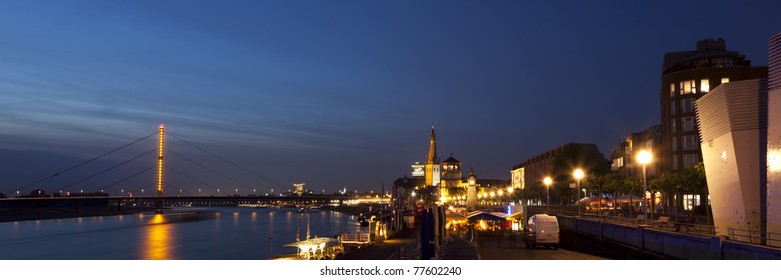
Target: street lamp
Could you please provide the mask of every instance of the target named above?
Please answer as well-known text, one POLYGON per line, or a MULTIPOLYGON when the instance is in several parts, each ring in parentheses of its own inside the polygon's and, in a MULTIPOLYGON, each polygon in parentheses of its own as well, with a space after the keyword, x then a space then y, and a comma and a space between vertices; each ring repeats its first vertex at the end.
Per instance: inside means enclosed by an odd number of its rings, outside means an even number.
POLYGON ((646 167, 653 159, 652 153, 647 150, 642 150, 637 153, 636 158, 637 162, 642 165, 643 169, 643 206, 644 220, 644 224, 647 224, 647 210, 646 193, 647 189, 646 174, 646 167))
MULTIPOLYGON (((575 170, 573 174, 574 178, 577 180, 577 189, 576 189, 578 193, 577 195, 577 199, 579 200, 579 195, 581 183, 581 179, 584 177, 584 173, 582 169, 579 168, 575 170)), ((575 202, 578 204, 578 208, 579 212, 581 211, 581 207, 579 201, 577 201, 575 202)))
POLYGON ((546 186, 546 192, 547 200, 546 204, 548 207, 549 210, 550 201, 549 192, 549 188, 552 183, 552 181, 551 177, 545 177, 543 181, 543 182, 546 186))

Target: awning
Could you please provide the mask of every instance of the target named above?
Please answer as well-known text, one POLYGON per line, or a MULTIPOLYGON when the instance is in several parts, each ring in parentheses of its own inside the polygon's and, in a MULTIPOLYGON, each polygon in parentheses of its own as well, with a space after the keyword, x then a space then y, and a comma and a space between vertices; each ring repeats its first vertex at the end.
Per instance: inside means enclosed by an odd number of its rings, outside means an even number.
POLYGON ((615 199, 617 203, 630 203, 630 197, 632 203, 638 203, 642 202, 643 198, 638 196, 630 195, 624 195, 622 196, 616 197, 616 199, 615 199))
POLYGON ((491 213, 481 211, 480 213, 476 213, 467 217, 468 221, 489 220, 498 221, 505 220, 509 215, 499 212, 489 212, 491 213))

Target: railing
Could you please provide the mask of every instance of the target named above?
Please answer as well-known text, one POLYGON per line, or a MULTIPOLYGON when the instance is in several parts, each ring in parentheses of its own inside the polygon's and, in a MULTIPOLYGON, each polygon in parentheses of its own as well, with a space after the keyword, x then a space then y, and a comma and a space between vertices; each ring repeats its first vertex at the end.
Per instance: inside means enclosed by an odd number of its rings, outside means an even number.
POLYGON ((743 242, 768 246, 775 247, 781 247, 781 233, 764 232, 760 231, 749 230, 730 228, 728 228, 728 238, 732 241, 743 242))
POLYGON ((665 223, 652 223, 651 227, 655 229, 667 231, 671 231, 684 233, 702 236, 716 236, 716 227, 714 226, 698 224, 693 223, 673 222, 667 222, 665 223))
POLYGON ((341 242, 344 244, 366 244, 370 243, 370 234, 366 233, 346 233, 341 235, 341 242))

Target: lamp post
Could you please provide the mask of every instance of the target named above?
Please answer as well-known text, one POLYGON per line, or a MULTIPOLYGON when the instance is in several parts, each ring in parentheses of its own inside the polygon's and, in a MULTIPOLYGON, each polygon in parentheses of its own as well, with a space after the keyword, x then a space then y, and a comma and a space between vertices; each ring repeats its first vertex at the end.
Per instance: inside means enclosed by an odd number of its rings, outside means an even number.
POLYGON ((652 161, 653 157, 650 151, 646 150, 642 150, 637 153, 636 159, 638 163, 642 165, 643 175, 643 204, 644 224, 647 224, 647 210, 646 193, 647 189, 646 172, 646 166, 652 161))
POLYGON ((551 177, 545 177, 543 181, 543 182, 546 186, 546 192, 547 200, 546 204, 549 211, 550 202, 549 189, 549 188, 552 183, 552 181, 551 177))
POLYGON ((579 213, 579 215, 581 211, 581 207, 579 201, 579 195, 581 183, 581 179, 584 177, 584 173, 582 169, 578 168, 573 173, 574 178, 577 180, 577 189, 576 189, 578 193, 577 197, 578 201, 575 202, 578 203, 578 207, 579 213))

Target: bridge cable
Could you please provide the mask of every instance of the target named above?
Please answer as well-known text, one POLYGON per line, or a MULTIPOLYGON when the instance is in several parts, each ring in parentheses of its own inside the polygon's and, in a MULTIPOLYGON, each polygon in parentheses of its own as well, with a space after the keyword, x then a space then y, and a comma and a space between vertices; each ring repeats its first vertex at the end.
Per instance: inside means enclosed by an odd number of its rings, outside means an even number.
POLYGON ((110 151, 88 160, 71 167, 63 170, 47 177, 26 185, 15 190, 17 192, 57 176, 74 169, 101 158, 107 155, 115 152, 122 149, 153 136, 160 132, 156 131, 151 134, 120 147, 110 151))
POLYGON ((164 186, 165 185, 172 188, 180 190, 182 192, 186 193, 190 195, 192 195, 193 194, 183 188, 174 186, 174 185, 167 182, 164 182, 164 186))
MULTIPOLYGON (((202 184, 217 191, 219 191, 219 188, 214 187, 209 184, 197 179, 182 172, 176 169, 164 164, 164 167, 168 170, 174 171, 174 172, 186 177, 192 180, 202 184)), ((223 193, 227 195, 231 195, 230 194, 224 191, 220 191, 223 193)))
POLYGON ((157 184, 157 182, 154 182, 150 183, 135 190, 129 193, 133 194, 131 193, 137 193, 137 192, 146 188, 157 184))
POLYGON ((229 164, 246 172, 256 176, 277 186, 284 189, 282 185, 274 181, 245 168, 239 165, 225 159, 200 147, 193 144, 173 134, 169 133, 167 134, 189 145, 210 155, 229 164))
POLYGON ((115 185, 139 175, 154 169, 156 169, 156 165, 152 167, 148 168, 118 181, 112 183, 98 190, 98 191, 102 191, 115 185))
POLYGON ((241 185, 249 190, 253 190, 254 189, 245 184, 225 175, 215 170, 201 164, 195 161, 185 157, 184 156, 174 152, 169 149, 168 152, 174 155, 190 162, 198 166, 208 170, 229 180, 240 185, 241 185))
POLYGON ((139 158, 149 154, 153 152, 157 151, 157 149, 154 149, 139 155, 129 160, 120 163, 109 168, 94 174, 76 182, 72 183, 54 191, 55 193, 64 189, 69 188, 77 184, 90 179, 107 172, 121 166, 139 158))

